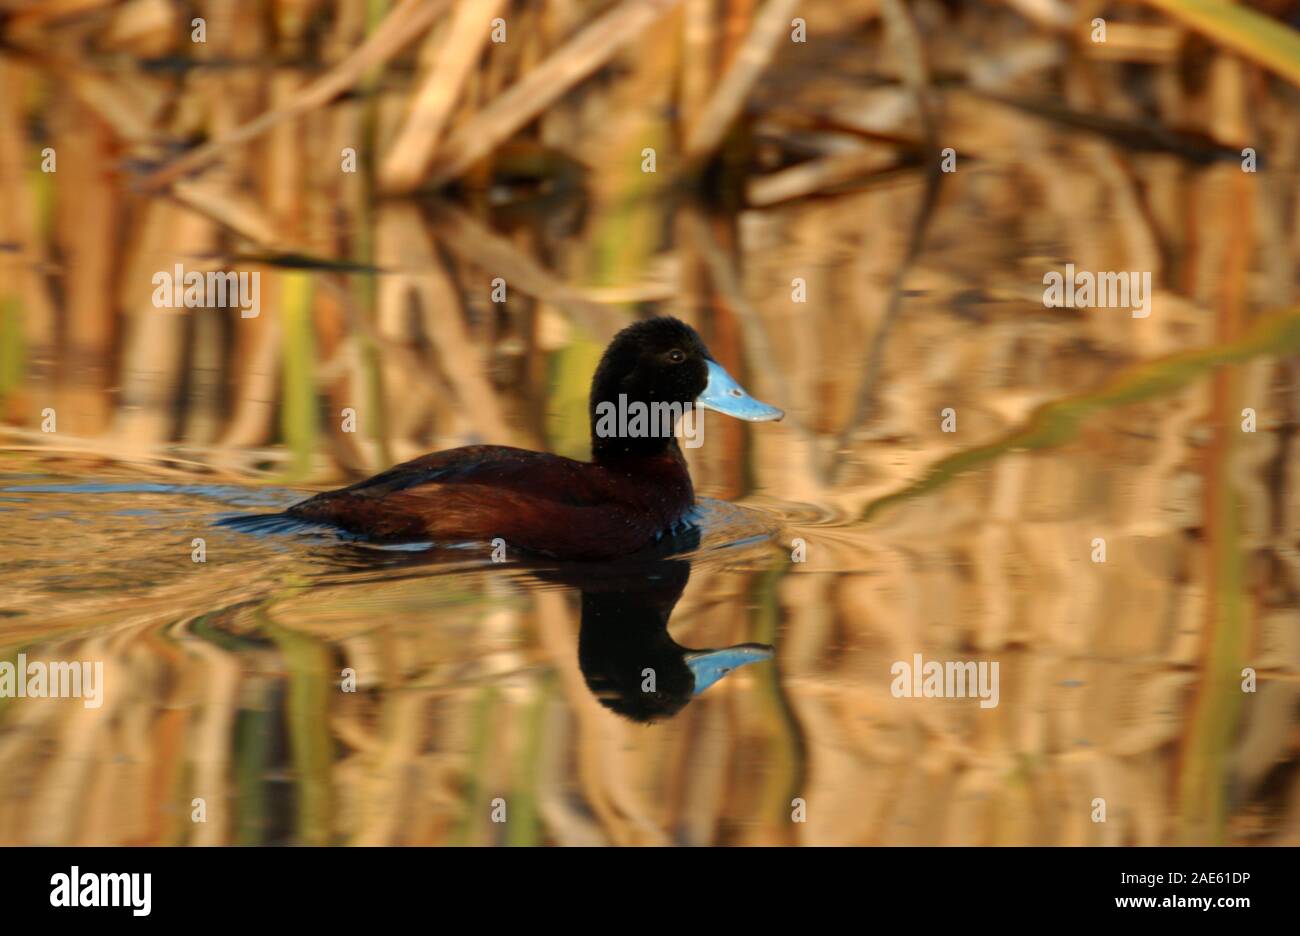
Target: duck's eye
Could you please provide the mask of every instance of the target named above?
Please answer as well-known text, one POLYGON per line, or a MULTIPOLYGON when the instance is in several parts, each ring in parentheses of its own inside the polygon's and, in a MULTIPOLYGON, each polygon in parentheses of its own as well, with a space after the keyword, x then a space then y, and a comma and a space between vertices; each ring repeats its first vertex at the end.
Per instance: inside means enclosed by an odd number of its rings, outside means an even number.
POLYGON ((676 364, 681 363, 685 360, 686 356, 682 350, 678 349, 672 349, 668 354, 668 360, 672 363, 676 364))

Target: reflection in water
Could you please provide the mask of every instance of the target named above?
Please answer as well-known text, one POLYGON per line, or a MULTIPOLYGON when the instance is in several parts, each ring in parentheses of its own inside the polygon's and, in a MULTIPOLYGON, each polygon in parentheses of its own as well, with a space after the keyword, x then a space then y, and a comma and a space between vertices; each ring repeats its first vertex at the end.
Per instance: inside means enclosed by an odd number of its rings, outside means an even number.
POLYGON ((633 720, 646 723, 674 716, 693 699, 736 668, 772 658, 773 648, 764 644, 744 643, 716 650, 688 649, 675 642, 668 632, 668 620, 690 577, 690 562, 685 560, 664 560, 611 567, 576 570, 556 577, 581 590, 581 620, 577 654, 585 682, 602 705, 633 720))
MULTIPOLYGON (((678 644, 669 633, 669 620, 689 580, 692 558, 664 558, 698 551, 701 544, 701 526, 688 524, 640 555, 625 560, 594 563, 575 563, 533 568, 526 562, 499 567, 503 573, 567 587, 581 594, 577 658, 586 685, 603 706, 634 721, 649 723, 672 717, 712 685, 742 666, 771 659, 775 651, 771 645, 747 642, 717 649, 692 649, 678 644)), ((351 542, 328 560, 332 568, 363 575, 381 570, 391 579, 395 572, 454 566, 454 553, 425 544, 406 544, 399 547, 351 542)), ((348 540, 352 538, 333 529, 275 516, 238 515, 217 521, 224 526, 266 536, 296 533, 348 540)), ((464 551, 477 556, 487 550, 479 544, 465 544, 464 551)))
MULTIPOLYGON (((512 565, 508 570, 519 577, 567 587, 581 594, 577 659, 587 687, 603 706, 634 721, 650 723, 673 717, 696 697, 737 668, 773 658, 773 646, 747 642, 717 649, 692 649, 678 644, 669 633, 669 620, 689 580, 692 558, 664 558, 698 550, 701 544, 701 527, 691 524, 660 540, 659 544, 637 557, 616 561, 530 568, 528 563, 512 565)), ((446 551, 435 549, 376 547, 357 543, 337 564, 354 572, 408 570, 448 563, 446 551)), ((247 523, 224 521, 234 527, 273 535, 291 529, 279 524, 261 524, 265 518, 253 514, 247 523)), ((295 528, 300 532, 314 528, 300 524, 295 528)))
MULTIPOLYGON (((688 527, 660 540, 652 554, 614 564, 492 563, 483 549, 399 550, 371 546, 314 527, 249 535, 216 522, 236 509, 261 511, 295 501, 298 492, 133 480, 110 468, 93 479, 10 474, 0 494, 10 548, 0 554, 0 659, 103 661, 105 702, 98 710, 46 699, 0 699, 0 842, 359 843, 598 841, 604 836, 573 803, 617 789, 606 745, 630 743, 665 752, 736 719, 768 723, 776 668, 744 666, 770 657, 775 631, 742 613, 729 592, 735 583, 760 580, 772 561, 770 515, 704 498, 688 527), (499 795, 510 804, 512 820, 505 828, 492 824, 484 807, 499 795), (77 536, 88 528, 104 549, 81 550, 77 536), (194 538, 206 540, 206 562, 192 562, 194 538), (207 821, 191 821, 200 800, 207 821), (649 731, 627 719, 659 722, 649 731)), ((693 769, 717 769, 711 754, 693 769)))

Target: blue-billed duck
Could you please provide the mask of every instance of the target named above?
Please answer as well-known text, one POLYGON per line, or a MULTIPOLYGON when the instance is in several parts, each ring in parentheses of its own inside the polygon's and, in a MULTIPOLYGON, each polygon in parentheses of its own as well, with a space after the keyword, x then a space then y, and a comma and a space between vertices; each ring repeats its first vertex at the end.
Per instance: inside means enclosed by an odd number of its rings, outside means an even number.
POLYGON ((429 454, 398 465, 359 483, 317 495, 286 510, 285 517, 333 526, 376 542, 427 541, 437 544, 488 543, 499 538, 510 547, 561 559, 596 560, 636 554, 682 522, 695 503, 693 487, 675 432, 679 420, 701 419, 700 408, 751 421, 778 420, 782 411, 752 398, 714 359, 694 328, 672 317, 657 317, 632 324, 616 334, 595 371, 589 398, 592 458, 590 462, 507 446, 475 445, 429 454))

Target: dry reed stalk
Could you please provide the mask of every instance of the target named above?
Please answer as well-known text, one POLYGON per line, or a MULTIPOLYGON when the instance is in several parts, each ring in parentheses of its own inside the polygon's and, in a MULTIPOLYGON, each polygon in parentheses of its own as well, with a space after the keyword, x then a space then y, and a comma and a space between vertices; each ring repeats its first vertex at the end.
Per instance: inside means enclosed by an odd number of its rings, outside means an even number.
MULTIPOLYGON (((82 816, 82 799, 95 778, 92 769, 96 762, 93 752, 102 733, 112 729, 116 715, 127 704, 128 694, 108 692, 104 695, 102 707, 91 710, 79 704, 60 707, 57 754, 45 765, 40 785, 29 805, 32 827, 38 830, 31 840, 48 844, 67 844, 76 840, 73 830, 82 816)), ((103 661, 103 679, 116 681, 125 676, 125 668, 119 658, 108 650, 108 638, 100 636, 70 648, 74 654, 65 658, 103 661)))
MULTIPOLYGON (((413 294, 418 302, 426 336, 430 342, 440 370, 446 377, 452 391, 451 410, 460 424, 458 434, 481 437, 485 442, 508 443, 514 436, 498 404, 496 395, 488 379, 490 361, 471 339, 462 316, 460 298, 445 270, 417 208, 409 204, 396 204, 391 207, 391 236, 398 251, 397 258, 401 268, 423 272, 397 275, 404 306, 407 291, 413 294)), ((491 289, 486 276, 480 286, 485 292, 491 289)))
MULTIPOLYGON (((450 396, 442 377, 421 352, 411 313, 412 285, 404 273, 379 278, 375 300, 375 333, 386 352, 379 363, 381 384, 386 416, 386 444, 400 461, 413 457, 428 448, 427 425, 440 414, 437 404, 450 396)), ((378 264, 401 267, 407 230, 403 211, 409 207, 392 201, 380 206, 375 219, 374 257, 378 264)))
POLYGON ((115 250, 120 220, 120 191, 112 184, 110 138, 103 125, 75 99, 67 99, 58 112, 56 148, 63 161, 55 231, 64 259, 65 314, 69 325, 62 353, 69 366, 58 399, 68 429, 79 435, 95 435, 109 423, 112 402, 107 392, 111 382, 111 352, 117 313, 113 298, 117 256, 115 250))
POLYGON ((506 279, 511 287, 565 310, 594 340, 607 341, 625 322, 624 317, 612 309, 589 299, 586 294, 560 279, 517 248, 511 241, 497 234, 449 204, 439 202, 432 210, 440 241, 461 258, 506 279))
POLYGON ((182 27, 181 8, 165 0, 129 0, 118 7, 110 22, 99 38, 100 48, 130 54, 139 57, 162 57, 176 48, 178 37, 183 35, 189 24, 182 27))
POLYGON ((491 45, 482 60, 482 67, 473 73, 473 82, 469 83, 454 122, 457 127, 462 127, 488 103, 499 96, 517 74, 525 43, 518 41, 519 28, 529 19, 528 11, 520 11, 511 27, 515 32, 517 41, 491 45))
POLYGON ((129 448, 171 439, 173 432, 174 409, 182 378, 185 325, 189 312, 183 308, 156 308, 152 302, 154 272, 170 272, 175 264, 191 263, 193 257, 211 253, 215 247, 216 228, 205 218, 168 202, 149 203, 135 251, 121 285, 121 305, 126 311, 120 379, 122 404, 117 414, 113 440, 129 448))
POLYGON ((567 792, 572 773, 569 757, 573 744, 571 735, 573 728, 572 720, 561 699, 553 698, 547 708, 543 731, 549 742, 540 753, 537 776, 538 794, 538 813, 549 840, 558 845, 571 845, 593 847, 603 845, 606 840, 598 823, 586 808, 567 792))
POLYGON ((415 691, 399 682, 389 686, 394 694, 387 696, 382 717, 383 734, 366 774, 359 784, 362 806, 350 844, 364 846, 403 844, 411 802, 418 789, 409 767, 424 740, 424 713, 430 698, 427 692, 415 691))
POLYGON ((715 76, 720 76, 732 67, 752 28, 755 10, 759 0, 719 0, 722 7, 721 18, 721 39, 715 76))
MULTIPOLYGON (((579 138, 581 132, 581 102, 573 97, 562 98, 539 115, 540 140, 543 145, 557 149, 563 149, 569 141, 579 138)), ((583 21, 583 11, 576 0, 552 0, 542 6, 537 37, 538 46, 544 50, 555 48, 561 45, 565 38, 578 30, 583 21)))
POLYGON ((525 124, 529 122, 570 89, 608 61, 652 24, 674 7, 680 0, 625 0, 577 34, 539 66, 493 100, 465 124, 451 134, 443 146, 430 175, 430 184, 438 186, 457 178, 525 124))
POLYGON ((146 177, 141 186, 149 191, 157 191, 225 156, 231 151, 289 120, 328 103, 360 81, 370 70, 386 62, 427 29, 452 0, 407 0, 394 8, 365 43, 325 75, 305 87, 280 107, 266 112, 223 137, 206 143, 146 177))
POLYGON ((746 198, 751 207, 768 207, 785 202, 802 199, 895 167, 898 163, 897 155, 892 148, 881 146, 867 146, 856 150, 808 160, 786 169, 753 178, 748 184, 746 198))
POLYGON ((231 232, 256 244, 265 250, 308 253, 307 245, 296 240, 263 210, 263 202, 255 196, 226 187, 223 183, 206 176, 202 179, 177 181, 171 190, 171 196, 187 208, 223 226, 231 232))
POLYGON ((437 52, 425 78, 412 100, 406 121, 383 162, 379 175, 379 188, 391 192, 406 192, 415 188, 434 157, 444 127, 471 71, 480 58, 490 32, 489 24, 505 4, 505 0, 458 0, 449 28, 438 43, 437 52))
POLYGON ((366 404, 370 401, 364 384, 358 384, 352 371, 341 366, 330 372, 328 362, 338 360, 354 348, 355 343, 348 329, 347 294, 345 289, 334 291, 320 290, 315 297, 314 333, 317 364, 316 380, 318 392, 328 400, 324 421, 327 441, 335 462, 351 475, 365 473, 369 463, 357 439, 372 431, 378 415, 366 404), (356 432, 343 430, 343 422, 347 409, 356 413, 357 423, 356 432))
MULTIPOLYGON (((1240 381, 1234 369, 1222 368, 1212 376, 1210 424, 1215 428, 1204 455, 1203 513, 1206 541, 1202 559, 1208 594, 1204 613, 1197 693, 1183 731, 1178 777, 1180 836, 1185 843, 1222 844, 1226 837, 1227 790, 1233 785, 1233 749, 1240 709, 1239 675, 1252 646, 1256 618, 1255 599, 1248 596, 1243 579, 1244 553, 1254 545, 1243 540, 1238 456, 1246 438, 1232 424, 1240 415, 1240 381)), ((1237 234, 1208 235, 1203 264, 1220 272, 1211 288, 1217 307, 1217 339, 1227 342, 1237 338, 1247 317, 1245 280, 1250 266, 1254 227, 1250 220, 1249 175, 1231 166, 1219 166, 1206 173, 1197 186, 1206 190, 1205 203, 1213 207, 1216 198, 1229 207, 1216 216, 1237 215, 1231 230, 1237 234)), ((1223 60, 1213 75, 1213 82, 1229 81, 1240 63, 1223 60)))
POLYGON ((713 56, 716 39, 714 24, 714 4, 722 0, 685 0, 682 27, 683 52, 681 57, 680 120, 684 126, 694 126, 706 104, 714 79, 714 61, 713 56))
POLYGON ((29 161, 22 145, 25 135, 21 129, 24 117, 18 107, 27 84, 23 71, 0 57, 0 186, 8 210, 0 211, 0 240, 13 247, 0 252, 0 301, 14 296, 22 303, 22 329, 27 349, 25 382, 30 404, 36 412, 51 404, 57 339, 57 313, 44 276, 49 254, 39 229, 40 219, 35 192, 27 183, 29 161))
POLYGON ((42 31, 52 24, 56 24, 63 20, 71 20, 112 5, 118 0, 0 0, 0 11, 7 11, 11 17, 7 25, 20 40, 31 38, 37 42, 44 38, 42 31))
POLYGON ((102 120, 112 127, 119 140, 140 147, 143 153, 153 152, 152 144, 158 134, 157 122, 167 102, 162 90, 155 84, 144 87, 127 88, 124 80, 110 80, 99 74, 85 69, 75 69, 66 79, 70 91, 102 120))
POLYGON ((547 42, 546 30, 544 25, 547 15, 546 4, 535 4, 524 8, 522 16, 518 18, 523 29, 525 38, 513 63, 515 79, 535 69, 543 61, 553 46, 547 42))
POLYGON ((191 742, 185 758, 190 772, 192 795, 203 798, 215 815, 209 815, 209 822, 195 824, 186 844, 209 846, 229 844, 235 824, 224 818, 228 813, 220 806, 230 801, 228 778, 230 774, 230 744, 240 706, 241 662, 235 654, 192 636, 179 642, 181 648, 202 665, 201 677, 190 691, 201 691, 203 703, 196 713, 196 722, 191 731, 191 742))
POLYGON ((1066 32, 1075 25, 1077 14, 1065 0, 1001 0, 1005 4, 1041 27, 1057 32, 1066 32))
MULTIPOLYGON (((423 420, 423 402, 444 397, 445 386, 418 361, 410 347, 410 334, 406 317, 407 284, 414 271, 427 269, 431 253, 413 260, 403 248, 406 236, 423 237, 422 228, 396 235, 389 233, 397 216, 388 208, 380 210, 376 223, 376 261, 389 272, 379 282, 377 326, 372 327, 346 290, 341 289, 327 276, 319 280, 329 297, 316 300, 341 311, 351 332, 378 344, 385 356, 383 362, 388 387, 403 387, 408 395, 412 382, 422 388, 415 396, 403 395, 400 404, 390 408, 400 422, 389 427, 395 438, 408 437, 423 420)), ((309 247, 283 231, 277 222, 266 216, 250 199, 236 195, 227 197, 207 180, 177 182, 171 193, 178 200, 267 249, 309 253, 309 247)), ((277 319, 274 325, 259 324, 259 320, 241 321, 240 342, 251 342, 254 357, 247 363, 255 394, 265 394, 277 379, 278 367, 274 362, 281 342, 277 319)), ((239 430, 231 426, 223 445, 256 445, 270 434, 271 409, 265 396, 241 396, 237 412, 239 430)), ((422 451, 425 445, 412 437, 407 439, 406 455, 422 451)), ((277 278, 274 274, 266 278, 272 297, 278 295, 277 278)), ((441 305, 435 300, 425 311, 441 305)), ((359 388, 362 382, 357 378, 352 385, 359 388)), ((488 421, 499 428, 499 420, 488 421)), ((274 297, 267 307, 276 305, 274 297)))
POLYGON ((1098 43, 1090 42, 1083 44, 1083 52, 1094 60, 1134 62, 1153 64, 1172 64, 1177 61, 1185 42, 1186 35, 1183 29, 1167 25, 1112 22, 1107 25, 1106 41, 1098 43))
MULTIPOLYGON (((230 313, 227 309, 204 308, 197 311, 191 326, 189 381, 182 412, 184 421, 181 437, 191 443, 214 445, 225 430, 225 410, 229 378, 239 364, 226 349, 223 321, 230 313)), ((208 135, 220 137, 238 125, 250 95, 236 75, 220 70, 200 69, 188 77, 188 96, 206 101, 205 130, 208 135)), ((246 29, 234 3, 224 0, 205 9, 209 24, 208 42, 193 50, 199 61, 240 57, 249 43, 257 42, 257 29, 246 29)), ((181 181, 173 190, 192 187, 196 190, 202 188, 210 192, 211 203, 224 209, 238 203, 243 194, 238 183, 247 170, 249 153, 241 150, 198 181, 181 181)), ((198 211, 219 223, 223 221, 209 212, 198 211)), ((182 204, 195 205, 180 197, 182 204)), ((230 236, 219 237, 228 244, 230 236)))
POLYGON ((707 103, 690 129, 686 139, 685 152, 688 157, 701 158, 716 149, 739 115, 752 88, 775 55, 779 43, 787 34, 791 17, 798 5, 798 0, 767 0, 766 4, 755 19, 753 27, 707 103))
MULTIPOLYGON (((232 403, 232 414, 219 441, 219 447, 238 449, 264 444, 270 439, 273 428, 283 337, 279 316, 262 314, 256 318, 242 320, 236 334, 235 394, 232 403)), ((278 282, 268 276, 263 281, 262 303, 267 307, 275 307, 279 300, 278 282)))
POLYGON ((221 434, 222 404, 225 399, 225 356, 222 352, 221 316, 225 313, 220 309, 203 308, 197 310, 192 327, 185 396, 181 405, 182 413, 181 438, 196 445, 212 445, 221 434))
MULTIPOLYGON (((749 457, 747 428, 734 420, 717 420, 710 432, 710 451, 702 459, 709 467, 703 478, 724 499, 733 500, 746 494, 749 457)), ((737 321, 742 313, 728 302, 728 298, 717 289, 707 291, 703 313, 706 323, 696 323, 703 328, 708 346, 729 371, 750 384, 743 348, 742 330, 737 321)), ((719 239, 732 236, 725 220, 714 219, 713 226, 719 239)), ((733 247, 728 251, 734 256, 737 252, 733 247)))
MULTIPOLYGON (((847 449, 849 440, 870 417, 884 360, 885 349, 902 309, 905 280, 921 251, 928 228, 937 206, 940 183, 943 176, 939 162, 937 115, 931 102, 930 81, 919 31, 910 12, 900 0, 882 0, 881 10, 889 36, 899 49, 902 65, 904 83, 915 99, 925 139, 923 145, 928 156, 921 200, 911 224, 905 257, 897 269, 892 285, 888 304, 866 351, 866 366, 851 419, 840 432, 836 449, 847 449)), ((831 481, 844 463, 844 459, 835 459, 830 468, 831 481)))

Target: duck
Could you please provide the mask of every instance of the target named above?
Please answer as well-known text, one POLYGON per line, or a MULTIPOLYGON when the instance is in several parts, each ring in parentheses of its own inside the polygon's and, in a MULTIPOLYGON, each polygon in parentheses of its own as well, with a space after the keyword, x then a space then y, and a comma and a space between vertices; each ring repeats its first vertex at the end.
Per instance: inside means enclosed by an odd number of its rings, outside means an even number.
POLYGON ((427 542, 436 545, 493 544, 559 560, 604 560, 636 555, 687 523, 696 500, 688 467, 677 438, 678 425, 698 427, 704 409, 749 422, 779 421, 785 413, 752 397, 714 358, 695 329, 675 317, 661 316, 637 321, 618 332, 605 350, 593 376, 589 396, 591 461, 583 461, 545 452, 500 445, 470 445, 420 456, 346 487, 320 493, 287 509, 280 517, 331 527, 375 543, 427 542))

